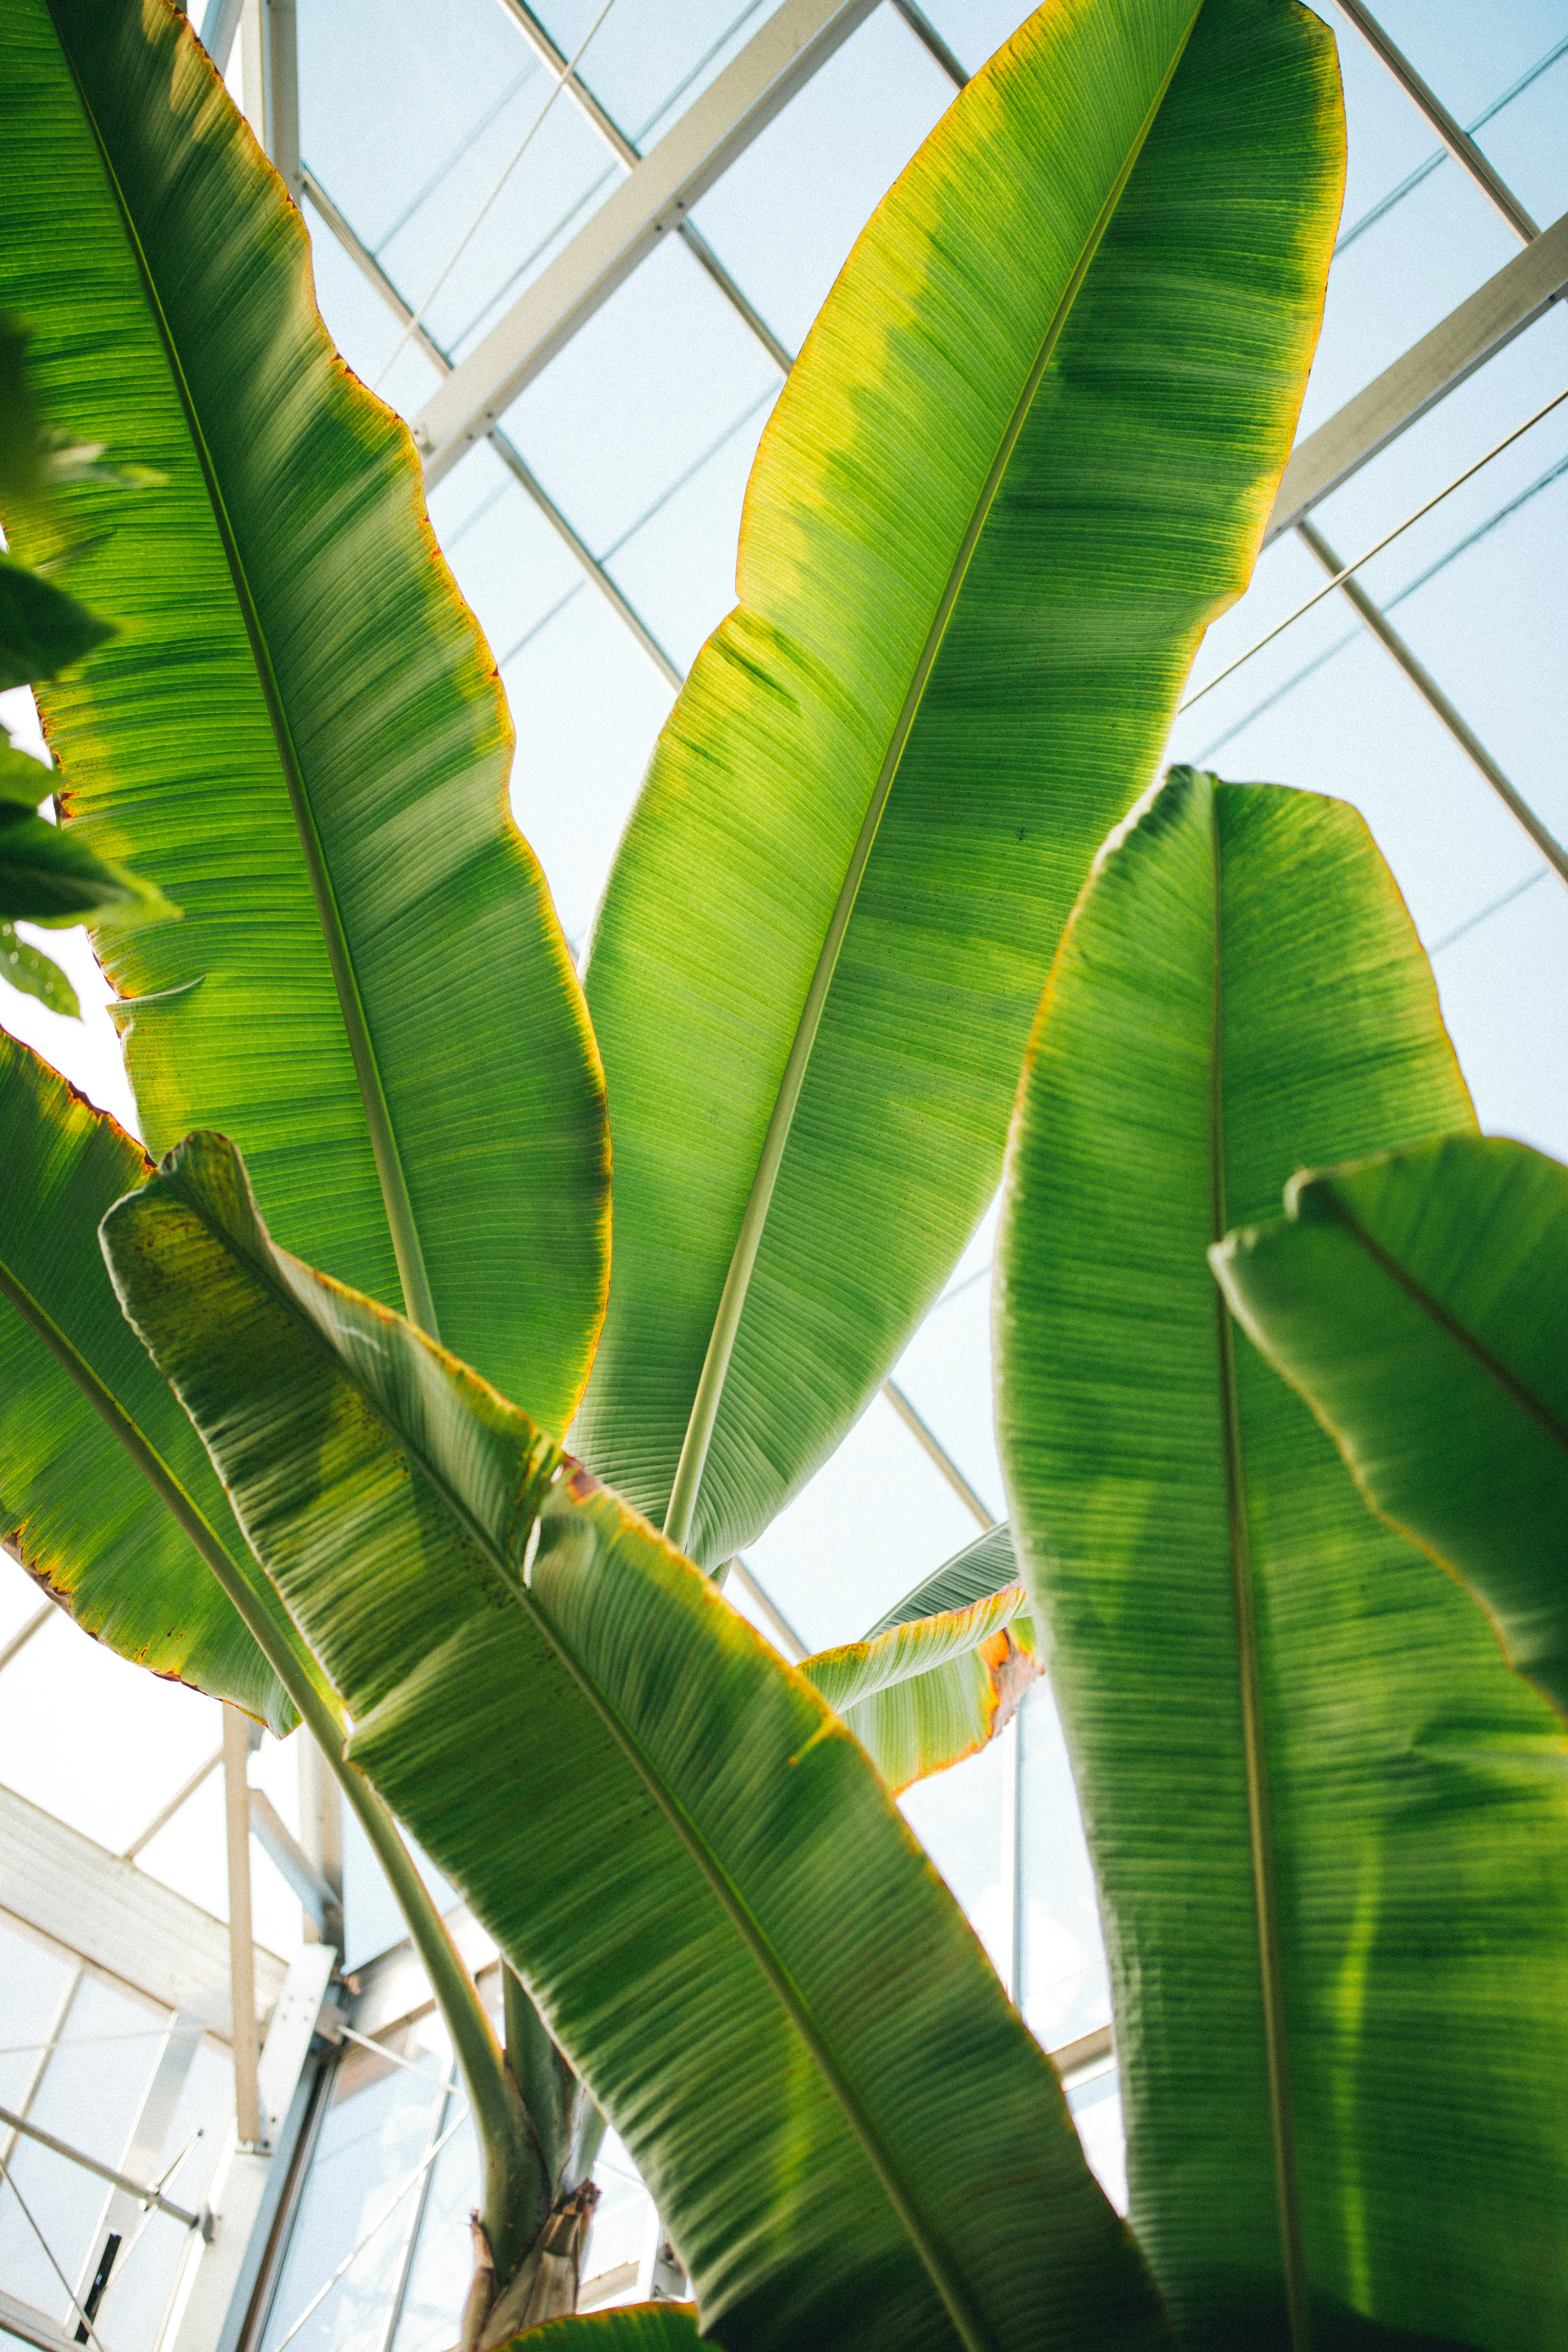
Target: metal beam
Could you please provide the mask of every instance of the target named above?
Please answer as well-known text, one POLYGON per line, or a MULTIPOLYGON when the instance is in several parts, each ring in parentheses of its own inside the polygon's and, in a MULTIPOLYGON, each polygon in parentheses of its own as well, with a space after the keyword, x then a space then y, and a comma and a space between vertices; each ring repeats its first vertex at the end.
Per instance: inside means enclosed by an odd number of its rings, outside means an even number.
POLYGON ((263 101, 266 151, 295 203, 299 203, 302 185, 301 170, 296 0, 261 0, 263 101))
POLYGON ((236 2086, 237 2129, 241 2146, 258 2143, 260 2128, 257 2079, 258 2048, 249 1858, 248 1744, 247 1717, 226 1701, 223 1706, 229 1952, 231 1986, 232 2044, 236 2086))
POLYGON ((36 2347, 37 2352, 79 2352, 75 2339, 57 2324, 0 2287, 0 2329, 36 2347))
MULTIPOLYGON (((205 2031, 226 2043, 232 2032, 227 1929, 200 1908, 8 1790, 0 1788, 0 1906, 57 1946, 168 2010, 183 2009, 199 2021, 205 2031)), ((285 1979, 284 1962, 258 1947, 256 1967, 258 2002, 264 2013, 273 2007, 285 1979)))
MULTIPOLYGON (((594 130, 626 170, 634 171, 644 160, 640 152, 608 113, 523 0, 499 0, 505 14, 555 77, 594 130)), ((714 283, 784 374, 788 374, 794 359, 693 224, 688 220, 680 224, 678 232, 714 283)))
POLYGON ((240 22, 242 0, 207 0, 207 5, 200 24, 199 37, 219 75, 226 75, 234 41, 240 22))
POLYGON ((265 1792, 253 1787, 247 1791, 250 1832, 321 1929, 331 1914, 341 1906, 332 1888, 300 1844, 265 1792))
POLYGON ((1266 546, 1300 520, 1545 312, 1568 289, 1568 215, 1564 215, 1296 448, 1286 468, 1264 536, 1266 546))
POLYGON ((956 1495, 984 1531, 990 1531, 999 1524, 902 1390, 891 1379, 884 1381, 882 1393, 956 1495))
POLYGON ((963 90, 970 78, 956 55, 915 0, 891 0, 892 6, 957 89, 963 90))
MULTIPOLYGON (((161 2192, 169 2176, 158 2168, 203 2032, 196 2021, 175 2012, 121 2158, 121 2169, 126 2179, 110 2195, 78 2276, 77 2297, 86 2324, 97 2323, 125 2273, 119 2257, 129 2249, 148 2200, 136 2193, 132 2184, 146 2180, 161 2192)), ((79 2327, 78 2340, 85 2340, 86 2327, 79 2327)))
MULTIPOLYGON (((1338 580, 1338 586, 1370 632, 1379 640, 1432 711, 1564 882, 1568 884, 1568 853, 1545 826, 1405 641, 1352 575, 1338 580)), ((1310 521, 1303 520, 1297 527, 1300 538, 1325 570, 1333 575, 1343 571, 1337 554, 1310 521)))
POLYGON ((5 1669, 56 1612, 57 1603, 47 1602, 33 1614, 0 1650, 0 1673, 5 1669))
POLYGON ((221 1745, 182 1785, 122 1852, 121 1860, 132 1862, 174 1816, 224 1761, 221 1745))
POLYGON ((878 0, 784 0, 784 4, 676 124, 437 392, 414 420, 415 437, 425 457, 427 485, 436 483, 495 425, 519 394, 626 280, 663 236, 678 228, 686 214, 870 13, 878 0))
POLYGON ((132 2179, 99 2158, 82 2151, 35 2124, 0 2106, 0 2123, 45 2147, 130 2195, 141 2206, 151 2205, 190 2228, 198 2227, 202 2216, 164 2197, 158 2189, 132 2179))
MULTIPOLYGON (((558 509, 508 436, 496 427, 486 436, 502 462, 576 562, 590 583, 605 600, 666 681, 679 691, 684 677, 616 583, 558 509)), ((453 373, 452 362, 415 317, 401 293, 324 189, 307 169, 302 176, 305 194, 391 312, 411 331, 410 339, 443 378, 453 373)))
POLYGON ((1521 240, 1527 243, 1541 235, 1537 225, 1470 136, 1446 108, 1362 0, 1337 0, 1337 5, 1438 135, 1455 159, 1521 240))

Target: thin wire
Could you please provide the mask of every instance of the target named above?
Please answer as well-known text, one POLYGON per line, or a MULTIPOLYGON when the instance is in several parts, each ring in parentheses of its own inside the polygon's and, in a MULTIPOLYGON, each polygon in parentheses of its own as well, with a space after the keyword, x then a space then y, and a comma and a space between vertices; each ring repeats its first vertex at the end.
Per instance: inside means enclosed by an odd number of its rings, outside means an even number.
MULTIPOLYGON (((1563 457, 1412 579, 1380 608, 1389 614, 1568 471, 1568 457, 1563 457)), ((1201 768, 1226 745, 1351 645, 1364 641, 1364 630, 1357 625, 1345 633, 1209 743, 1191 762, 1201 768)))
POLYGON ((376 2235, 468 2117, 469 2109, 465 2102, 458 2116, 426 2153, 412 2174, 402 2183, 385 2210, 335 2270, 289 2328, 272 2347, 272 2352, 282 2352, 376 2235))
POLYGON ((422 323, 426 314, 488 214, 554 103, 574 72, 578 63, 616 2, 605 0, 582 42, 556 78, 548 97, 489 194, 430 289, 408 320, 371 389, 378 391, 402 351, 422 323))
POLYGON ((54 2256, 47 2240, 30 2210, 5 2162, 0 2159, 0 2176, 10 2188, 70 2304, 92 2342, 99 2346, 99 2352, 106 2352, 101 2337, 76 2296, 54 2256))
POLYGON ((1568 399, 1566 387, 1368 550, 1329 579, 1321 588, 1181 704, 1176 716, 1184 714, 1356 572, 1568 399))
MULTIPOLYGON (((426 2067, 344 2025, 338 2028, 341 2037, 405 2070, 413 2073, 434 2088, 441 2087, 446 2078, 440 2074, 431 2074, 426 2067)), ((438 2066, 440 2063, 436 2053, 428 2053, 438 2066)))
POLYGON ((163 2027, 132 2032, 78 2038, 61 2038, 33 2045, 11 2045, 0 2049, 0 2057, 20 2054, 40 2054, 64 2048, 72 2049, 153 2038, 164 2039, 170 2029, 163 2027))

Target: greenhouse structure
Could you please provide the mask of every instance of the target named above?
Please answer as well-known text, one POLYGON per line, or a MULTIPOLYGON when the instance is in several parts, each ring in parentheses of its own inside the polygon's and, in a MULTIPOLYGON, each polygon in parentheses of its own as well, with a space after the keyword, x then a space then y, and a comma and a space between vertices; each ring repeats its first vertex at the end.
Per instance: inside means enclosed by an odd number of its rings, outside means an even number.
POLYGON ((1547 2352, 1568 2346, 1568 0, 0 0, 0 2338, 56 2352, 487 2352, 502 2343, 1154 2352, 1547 2352), (51 656, 32 593, 85 634, 51 656))

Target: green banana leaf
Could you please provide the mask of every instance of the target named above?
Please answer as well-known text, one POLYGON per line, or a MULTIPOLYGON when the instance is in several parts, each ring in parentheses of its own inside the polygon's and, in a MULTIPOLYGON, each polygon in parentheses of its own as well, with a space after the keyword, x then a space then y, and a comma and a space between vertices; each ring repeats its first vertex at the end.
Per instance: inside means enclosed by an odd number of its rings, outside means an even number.
POLYGON ((867 1750, 894 1793, 973 1754, 1005 1727, 1028 1684, 1041 1674, 1006 1526, 984 1534, 929 1577, 859 1642, 809 1655, 799 1667, 867 1750))
POLYGON ((0 691, 57 677, 116 635, 116 625, 95 613, 53 581, 8 554, 0 552, 0 691))
POLYGON ((35 997, 51 1011, 71 1018, 79 1018, 79 1003, 67 973, 48 957, 18 935, 12 922, 0 918, 0 977, 19 992, 35 997))
POLYGON ((577 983, 540 870, 507 813, 512 736, 492 658, 432 541, 409 434, 338 359, 314 307, 307 231, 181 13, 154 0, 0 0, 5 170, 0 179, 0 300, 30 323, 30 367, 43 428, 79 444, 108 438, 166 478, 144 499, 83 478, 16 512, 16 553, 36 562, 69 536, 73 584, 124 625, 72 680, 41 695, 68 822, 98 856, 130 864, 184 910, 183 925, 114 936, 102 951, 125 1005, 127 1059, 144 1135, 156 1152, 195 1125, 221 1125, 242 1142, 280 1233, 382 1299, 402 1299, 552 1429, 563 1428, 586 1373, 607 1276, 608 1152, 601 1072, 577 983))
POLYGON ((348 1753, 468 1899, 524 1980, 547 2025, 633 2153, 692 2279, 706 2334, 731 2348, 1044 2352, 1055 2346, 1155 2347, 1169 2341, 1137 2250, 1087 2169, 1056 2078, 865 1759, 823 1703, 695 1570, 520 1412, 407 1323, 280 1253, 262 1226, 238 1155, 219 1138, 193 1136, 104 1221, 104 1249, 125 1309, 208 1443, 243 1527, 355 1722, 348 1753))
POLYGON ((51 928, 71 927, 89 917, 121 928, 131 922, 168 919, 178 914, 159 893, 123 868, 99 857, 71 829, 49 823, 6 800, 0 785, 0 919, 26 920, 51 928))
POLYGON ((1458 1135, 1360 1165, 1295 1177, 1286 1191, 1287 1219, 1231 1234, 1211 1255, 1226 1297, 1256 1344, 1306 1400, 1336 1442, 1372 1507, 1463 1579, 1489 1612, 1508 1658, 1563 1714, 1568 1714, 1568 1168, 1515 1140, 1458 1135))
POLYGON ((12 1540, 23 1563, 90 1634, 147 1668, 239 1705, 284 1736, 297 1717, 224 1590, 123 1440, 127 1433, 200 1517, 262 1609, 297 1652, 301 1646, 276 1595, 256 1566, 196 1432, 125 1321, 103 1263, 96 1229, 108 1208, 153 1172, 141 1147, 26 1047, 0 1031, 0 1132, 5 1138, 5 1179, 0 1194, 0 1534, 12 1540))
POLYGON ((700 2345, 694 2306, 663 2302, 625 2306, 596 2314, 579 2315, 552 2321, 511 2339, 500 2352, 511 2352, 511 2347, 527 2345, 531 2352, 684 2352, 700 2345))
POLYGON ((738 606, 703 649, 662 736, 595 928, 586 987, 615 1107, 616 1244, 608 1320, 574 1444, 702 1565, 713 1566, 750 1541, 850 1428, 935 1297, 997 1183, 1017 1068, 1060 929, 1103 834, 1147 785, 1201 634, 1246 584, 1296 419, 1319 320, 1343 169, 1334 44, 1322 23, 1289 0, 1100 0, 1041 9, 964 90, 872 217, 805 343, 763 436, 741 530, 738 606))
POLYGON ((1205 1253, 1231 1225, 1271 1214, 1290 1172, 1474 1124, 1426 965, 1398 894, 1358 814, 1337 801, 1181 772, 1109 848, 1076 911, 1041 1007, 1016 1109, 997 1260, 999 1435, 1015 1528, 1082 1801, 1110 1958, 1133 2225, 1189 2347, 1349 2350, 1372 2326, 1506 2352, 1568 2338, 1568 1773, 1555 1718, 1508 1669, 1478 1611, 1414 1546, 1374 1520, 1313 1416, 1232 1328, 1205 1253))

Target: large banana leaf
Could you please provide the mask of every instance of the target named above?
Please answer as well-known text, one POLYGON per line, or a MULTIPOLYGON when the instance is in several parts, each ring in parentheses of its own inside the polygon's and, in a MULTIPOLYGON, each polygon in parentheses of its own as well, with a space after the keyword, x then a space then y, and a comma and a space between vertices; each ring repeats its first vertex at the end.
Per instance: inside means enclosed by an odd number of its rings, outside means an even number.
POLYGON ((194 1427, 125 1321, 102 1260, 96 1232, 105 1211, 153 1172, 142 1150, 26 1048, 0 1032, 0 1130, 5 1149, 0 1195, 0 1534, 14 1540, 24 1565, 68 1605, 79 1623, 126 1657, 249 1709, 283 1735, 296 1718, 275 1677, 208 1564, 169 1508, 168 1492, 184 1498, 227 1557, 231 1570, 298 1654, 301 1645, 274 1591, 258 1571, 194 1427), (148 1480, 149 1466, 169 1482, 164 1496, 148 1480))
POLYGON ((104 1221, 105 1254, 128 1312, 206 1439, 246 1530, 356 1722, 349 1756, 408 1822, 519 1969, 547 2024, 635 2155, 692 2278, 707 2334, 729 2347, 856 2352, 1158 2346, 1164 2326, 1133 2244, 1086 2168, 1056 2079, 864 1758, 825 1706, 695 1570, 522 1414, 405 1322, 282 1255, 268 1240, 231 1146, 195 1136, 104 1221))
POLYGON ((1245 585, 1291 436, 1319 318, 1342 168, 1334 47, 1323 25, 1288 0, 1100 0, 1043 8, 966 89, 877 212, 826 302, 773 415, 749 488, 739 557, 740 605, 705 646, 663 735, 597 919, 586 986, 614 1103, 616 1200, 610 1313, 576 1440, 599 1468, 706 1566, 747 1543, 839 1440, 902 1349, 995 1187, 1019 1061, 1058 935, 1099 840, 1147 784, 1200 634, 1245 585))
POLYGON ((1294 1178, 1287 1192, 1288 1219, 1233 1234, 1213 1255, 1225 1292, 1253 1339, 1318 1412, 1373 1507, 1463 1578, 1489 1612, 1509 1658, 1563 1713, 1568 1714, 1568 1168, 1513 1140, 1460 1135, 1354 1167, 1294 1178))
POLYGON ((1009 1530, 1005 1526, 988 1532, 937 1570, 861 1640, 805 1657, 799 1668, 857 1737, 894 1793, 975 1753, 1005 1727, 1028 1685, 1040 1675, 1023 1587, 1016 1580, 1009 1530))
POLYGON ((1205 1254, 1228 1225, 1271 1213, 1290 1172, 1473 1124, 1410 920, 1358 814, 1335 801, 1180 772, 1106 856, 1075 914, 1041 1009, 1017 1105, 998 1259, 999 1432, 1016 1529, 1082 1797, 1110 1954, 1133 2222, 1189 2346, 1331 2351, 1388 2340, 1357 2323, 1505 2352, 1568 2338, 1568 1755, 1548 1708, 1509 1671, 1478 1611, 1416 1548, 1373 1518, 1323 1431, 1229 1322, 1205 1254))
POLYGON ((586 1371, 606 1276, 608 1167, 601 1075, 576 982, 540 872, 506 811, 511 735, 491 657, 431 539, 410 436, 337 359, 313 304, 307 232, 182 15, 163 0, 0 0, 0 300, 29 322, 31 378, 44 427, 74 441, 105 441, 167 478, 155 494, 128 503, 90 478, 60 487, 42 518, 16 509, 17 551, 40 556, 63 534, 86 544, 69 572, 73 589, 122 623, 120 635, 40 698, 69 822, 100 855, 130 864, 184 911, 183 925, 114 938, 102 951, 128 1005, 127 1056, 144 1134, 155 1151, 195 1124, 220 1124, 242 1141, 282 1234, 379 1297, 400 1297, 552 1428, 563 1428, 586 1371))

